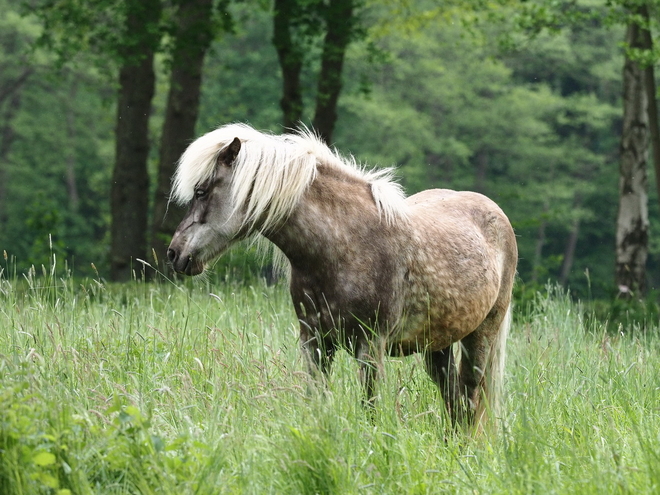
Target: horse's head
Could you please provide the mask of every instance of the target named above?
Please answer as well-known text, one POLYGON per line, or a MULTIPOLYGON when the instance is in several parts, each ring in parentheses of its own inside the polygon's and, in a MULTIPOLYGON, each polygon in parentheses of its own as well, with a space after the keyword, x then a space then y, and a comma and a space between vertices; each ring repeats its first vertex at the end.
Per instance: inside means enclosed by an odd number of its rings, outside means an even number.
POLYGON ((240 236, 244 222, 244 215, 236 209, 231 192, 232 166, 241 147, 241 141, 236 137, 232 142, 218 153, 214 171, 208 180, 196 185, 188 212, 177 228, 166 254, 176 272, 188 275, 196 275, 202 273, 206 264, 217 257, 240 236))

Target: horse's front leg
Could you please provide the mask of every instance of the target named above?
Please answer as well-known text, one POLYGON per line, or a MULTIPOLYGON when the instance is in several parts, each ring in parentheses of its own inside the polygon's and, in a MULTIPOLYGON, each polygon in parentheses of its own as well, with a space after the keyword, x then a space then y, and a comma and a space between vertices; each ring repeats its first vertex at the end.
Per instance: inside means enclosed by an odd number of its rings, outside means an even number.
POLYGON ((326 383, 326 378, 330 371, 336 348, 335 344, 329 339, 324 339, 318 330, 314 329, 307 323, 301 320, 300 333, 300 340, 302 352, 309 375, 316 381, 326 383))
POLYGON ((385 352, 385 339, 377 339, 373 340, 363 340, 357 343, 356 357, 360 365, 360 380, 362 384, 364 393, 363 400, 367 407, 373 408, 376 400, 376 380, 382 375, 383 369, 383 363, 385 352))

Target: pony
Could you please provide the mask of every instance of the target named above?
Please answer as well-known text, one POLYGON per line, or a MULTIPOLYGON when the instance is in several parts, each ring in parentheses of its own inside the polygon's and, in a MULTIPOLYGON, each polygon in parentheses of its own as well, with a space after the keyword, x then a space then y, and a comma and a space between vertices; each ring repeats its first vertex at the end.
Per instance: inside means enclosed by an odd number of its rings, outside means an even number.
POLYGON ((282 136, 261 132, 243 124, 226 124, 196 139, 182 154, 173 179, 171 200, 191 206, 173 236, 166 255, 176 273, 196 275, 235 242, 255 234, 265 237, 283 253, 290 268, 290 293, 300 325, 300 346, 310 374, 321 381, 328 373, 337 349, 347 349, 357 360, 366 403, 374 404, 376 378, 382 373, 384 357, 422 353, 426 371, 439 388, 452 423, 479 425, 488 411, 497 414, 503 377, 506 341, 511 321, 511 298, 517 262, 517 243, 509 219, 495 203, 481 194, 443 189, 428 190, 407 197, 393 177, 394 169, 368 169, 341 155, 306 128, 282 136))

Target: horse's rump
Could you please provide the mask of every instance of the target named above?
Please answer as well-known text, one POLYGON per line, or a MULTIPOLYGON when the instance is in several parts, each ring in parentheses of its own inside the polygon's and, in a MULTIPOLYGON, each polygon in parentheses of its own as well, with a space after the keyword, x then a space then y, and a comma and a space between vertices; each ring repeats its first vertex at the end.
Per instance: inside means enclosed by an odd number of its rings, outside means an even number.
POLYGON ((515 238, 507 217, 493 201, 478 193, 436 189, 424 191, 408 198, 406 202, 411 231, 411 241, 414 245, 414 255, 411 259, 405 320, 398 338, 402 342, 423 342, 433 350, 439 350, 461 339, 478 327, 498 303, 505 306, 509 304, 511 271, 517 257, 515 238))

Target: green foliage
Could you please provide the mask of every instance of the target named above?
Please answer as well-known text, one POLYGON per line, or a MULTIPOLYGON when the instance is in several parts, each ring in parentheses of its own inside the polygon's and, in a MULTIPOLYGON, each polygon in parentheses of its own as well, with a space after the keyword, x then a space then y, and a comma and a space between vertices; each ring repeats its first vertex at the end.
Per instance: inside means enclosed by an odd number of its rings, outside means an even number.
POLYGON ((21 269, 27 269, 31 264, 44 264, 52 250, 75 263, 80 269, 80 275, 91 273, 90 263, 95 263, 104 270, 107 247, 104 243, 109 222, 108 195, 112 153, 111 120, 99 89, 99 81, 90 73, 72 73, 56 74, 44 72, 38 77, 50 83, 50 92, 42 91, 40 79, 34 78, 27 83, 21 105, 21 110, 12 122, 15 137, 5 163, 8 184, 4 224, 0 228, 0 247, 21 260, 21 269), (74 78, 80 78, 77 84, 72 82, 74 78), (71 84, 76 84, 76 91, 71 89, 71 84))
MULTIPOLYGON (((618 9, 590 0, 575 2, 441 2, 366 2, 360 12, 368 37, 352 44, 347 57, 335 139, 337 147, 371 166, 400 166, 399 175, 409 194, 432 186, 482 191, 499 203, 516 227, 521 257, 518 271, 523 282, 536 289, 561 276, 572 229, 579 234, 574 259, 565 281, 575 295, 608 299, 612 289, 617 185, 623 28, 607 16, 618 9)), ((59 258, 68 258, 79 275, 92 275, 91 262, 106 275, 109 219, 108 196, 113 149, 113 88, 101 74, 114 70, 114 59, 100 68, 88 58, 120 32, 122 3, 113 0, 91 3, 61 0, 36 4, 51 10, 53 43, 81 43, 85 51, 75 69, 53 70, 53 60, 37 50, 26 56, 29 47, 43 32, 44 17, 20 17, 7 3, 2 16, 5 36, 0 40, 0 60, 20 60, 39 72, 25 85, 20 106, 9 122, 14 137, 0 172, 7 175, 5 201, 0 186, 0 247, 20 261, 19 271, 48 260, 51 241, 59 258), (73 204, 66 175, 73 168, 80 202, 73 204), (80 31, 68 39, 62 26, 79 19, 80 31), (10 38, 20 41, 18 51, 11 51, 10 38), (93 20, 108 15, 107 24, 93 20), (67 11, 80 17, 64 18, 67 11)), ((281 132, 279 64, 272 43, 272 14, 260 4, 238 2, 227 7, 235 31, 218 39, 206 61, 198 130, 200 134, 228 121, 246 121, 261 129, 281 132)), ((158 142, 167 91, 168 55, 160 54, 157 62, 161 70, 151 125, 152 142, 158 142)), ((302 83, 307 109, 314 97, 316 65, 308 64, 303 68, 302 83)), ((164 49, 169 51, 176 4, 166 4, 162 19, 164 49)), ((658 250, 653 248, 649 261, 650 286, 657 285, 658 250)), ((0 86, 20 74, 21 64, 15 63, 0 75, 0 86)), ((318 59, 320 43, 308 43, 308 60, 318 59)), ((660 212, 651 204, 651 226, 659 223, 660 212)), ((158 152, 152 149, 149 170, 154 175, 158 152)), ((259 272, 258 263, 249 261, 247 272, 259 272)), ((655 228, 651 228, 651 246, 658 244, 655 228)), ((316 31, 305 34, 319 41, 316 31)), ((240 268, 235 275, 249 279, 240 268)), ((308 111, 302 121, 309 122, 312 117, 308 111)), ((308 18, 300 24, 312 28, 308 18)), ((63 54, 75 48, 62 46, 63 54)))
POLYGON ((587 305, 587 315, 602 323, 611 332, 644 332, 655 327, 660 319, 660 308, 657 291, 653 291, 643 298, 634 297, 630 298, 623 294, 618 294, 607 300, 596 300, 587 305))
POLYGON ((237 24, 237 31, 233 37, 223 37, 212 46, 211 53, 207 56, 204 71, 205 83, 202 88, 202 94, 197 128, 200 135, 224 123, 236 121, 248 122, 258 128, 280 131, 281 110, 278 104, 280 88, 278 77, 279 67, 275 51, 271 49, 264 49, 264 44, 272 35, 271 19, 269 13, 262 10, 255 10, 252 5, 239 3, 231 6, 233 17, 241 21, 237 24))
POLYGON ((147 43, 155 49, 160 46, 165 27, 161 22, 159 12, 156 22, 149 22, 144 30, 130 35, 127 20, 133 18, 147 18, 146 9, 161 8, 161 2, 136 2, 132 0, 96 0, 92 2, 81 0, 40 0, 36 2, 24 2, 23 14, 38 17, 43 29, 35 45, 55 54, 57 66, 74 63, 92 64, 110 77, 122 63, 138 61, 144 56, 133 49, 141 43, 139 39, 149 39, 147 43))
POLYGON ((26 367, 18 368, 14 373, 4 374, 8 371, 5 367, 0 400, 0 451, 2 455, 0 466, 0 490, 7 495, 26 493, 54 493, 65 495, 72 493, 66 486, 70 486, 66 481, 62 484, 61 479, 72 473, 71 466, 66 462, 67 446, 60 433, 48 427, 48 412, 40 409, 43 405, 39 397, 32 396, 25 392, 30 388, 26 367))

